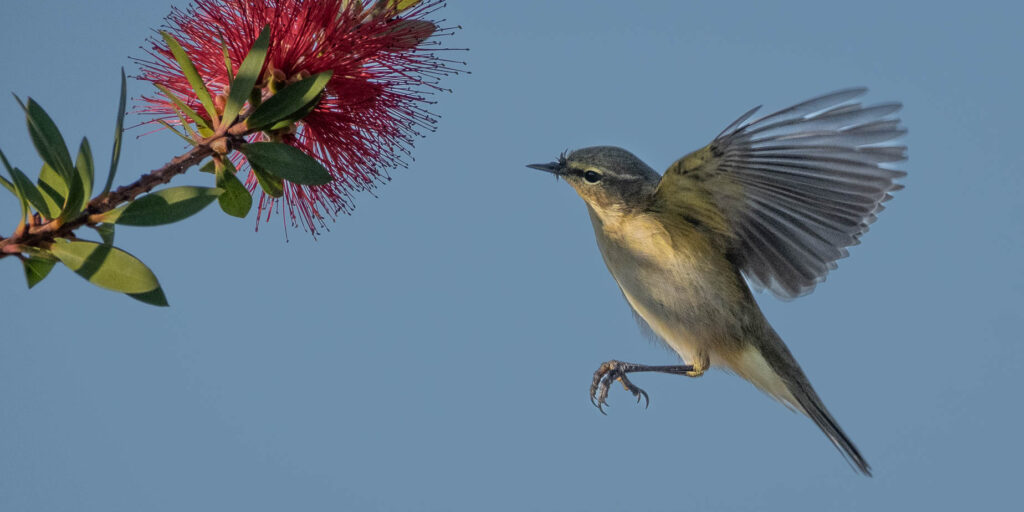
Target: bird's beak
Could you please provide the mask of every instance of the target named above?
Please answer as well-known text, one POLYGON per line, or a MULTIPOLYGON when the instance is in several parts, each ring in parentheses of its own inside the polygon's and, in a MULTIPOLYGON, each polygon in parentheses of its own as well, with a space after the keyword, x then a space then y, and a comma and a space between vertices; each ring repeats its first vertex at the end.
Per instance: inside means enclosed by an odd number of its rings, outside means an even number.
POLYGON ((565 173, 562 165, 558 162, 549 162, 551 163, 539 164, 528 164, 526 167, 547 172, 554 174, 557 176, 565 173))

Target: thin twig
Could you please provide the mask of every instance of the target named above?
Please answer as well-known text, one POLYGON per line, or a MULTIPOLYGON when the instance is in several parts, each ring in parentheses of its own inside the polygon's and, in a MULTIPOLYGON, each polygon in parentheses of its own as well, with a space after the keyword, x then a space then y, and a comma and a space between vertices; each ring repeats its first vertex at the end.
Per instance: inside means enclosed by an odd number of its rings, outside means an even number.
MULTIPOLYGON (((73 219, 63 223, 56 219, 40 225, 30 226, 28 230, 15 234, 8 238, 0 238, 0 259, 23 251, 10 250, 15 247, 46 248, 57 238, 73 237, 74 231, 84 225, 96 224, 89 222, 89 216, 106 212, 134 199, 141 194, 148 192, 158 185, 165 184, 175 177, 214 153, 211 147, 219 137, 215 137, 200 143, 185 153, 174 158, 163 166, 144 175, 131 184, 122 186, 107 194, 93 198, 83 212, 73 219)), ((234 133, 227 135, 228 148, 244 140, 234 133)), ((244 133, 244 130, 230 130, 244 133)))

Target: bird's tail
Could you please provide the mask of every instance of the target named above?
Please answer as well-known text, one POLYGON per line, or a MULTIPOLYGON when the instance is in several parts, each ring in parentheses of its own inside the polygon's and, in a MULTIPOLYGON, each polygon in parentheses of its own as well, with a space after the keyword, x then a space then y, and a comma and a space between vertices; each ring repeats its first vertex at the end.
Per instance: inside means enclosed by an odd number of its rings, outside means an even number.
POLYGON ((775 332, 769 328, 766 342, 756 348, 751 347, 745 355, 731 365, 736 372, 765 392, 809 417, 824 433, 855 469, 867 476, 871 476, 871 468, 859 451, 826 408, 793 356, 775 332))
POLYGON ((857 448, 829 412, 808 381, 801 371, 799 381, 792 381, 788 383, 790 391, 805 414, 818 426, 854 467, 866 476, 871 476, 871 468, 857 448))

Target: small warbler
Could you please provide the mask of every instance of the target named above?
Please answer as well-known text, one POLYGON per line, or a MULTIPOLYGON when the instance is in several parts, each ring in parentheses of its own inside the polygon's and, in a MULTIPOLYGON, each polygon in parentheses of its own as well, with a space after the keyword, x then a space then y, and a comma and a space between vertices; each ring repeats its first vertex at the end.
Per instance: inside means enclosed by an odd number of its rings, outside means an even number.
POLYGON ((590 147, 562 154, 558 161, 528 167, 552 173, 568 182, 585 201, 603 259, 639 321, 682 357, 685 365, 651 366, 613 360, 603 363, 594 375, 589 395, 602 414, 611 383, 618 381, 638 399, 649 401, 647 394, 628 379, 628 373, 650 371, 698 377, 715 364, 732 371, 786 405, 810 417, 859 472, 870 476, 870 466, 824 405, 788 348, 764 317, 743 277, 787 300, 810 292, 858 240, 899 185, 894 181, 906 174, 891 167, 906 158, 906 147, 891 142, 906 132, 894 115, 902 108, 897 102, 866 106, 854 101, 867 90, 858 87, 827 94, 750 121, 759 108, 752 109, 728 126, 708 145, 674 162, 662 176, 625 149, 608 146, 590 147))

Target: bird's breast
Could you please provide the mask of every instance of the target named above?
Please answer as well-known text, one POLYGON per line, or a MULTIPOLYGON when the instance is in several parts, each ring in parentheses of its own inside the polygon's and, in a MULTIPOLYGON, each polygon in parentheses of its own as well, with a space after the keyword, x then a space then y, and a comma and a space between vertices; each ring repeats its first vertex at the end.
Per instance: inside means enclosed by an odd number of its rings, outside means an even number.
POLYGON ((742 324, 736 314, 742 311, 744 294, 737 286, 744 286, 732 265, 716 248, 716 244, 698 229, 682 229, 667 227, 654 216, 638 215, 610 218, 590 209, 598 244, 606 265, 632 307, 662 339, 686 360, 692 362, 699 356, 715 357, 716 353, 738 349, 742 337, 742 324))

